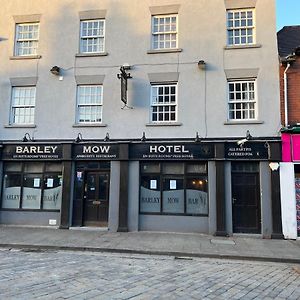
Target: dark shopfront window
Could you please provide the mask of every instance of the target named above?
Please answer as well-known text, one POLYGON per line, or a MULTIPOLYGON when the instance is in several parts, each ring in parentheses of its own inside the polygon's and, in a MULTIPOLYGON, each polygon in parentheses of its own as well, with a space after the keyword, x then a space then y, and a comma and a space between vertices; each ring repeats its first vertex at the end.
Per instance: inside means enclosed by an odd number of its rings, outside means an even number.
POLYGON ((1 209, 25 210, 60 210, 62 194, 62 168, 60 163, 35 163, 37 162, 19 163, 14 162, 12 163, 5 163, 4 168, 3 187, 1 209))
POLYGON ((140 212, 143 213, 153 214, 198 215, 208 215, 208 188, 207 165, 206 163, 179 163, 167 162, 165 163, 141 163, 141 170, 140 203, 140 212))

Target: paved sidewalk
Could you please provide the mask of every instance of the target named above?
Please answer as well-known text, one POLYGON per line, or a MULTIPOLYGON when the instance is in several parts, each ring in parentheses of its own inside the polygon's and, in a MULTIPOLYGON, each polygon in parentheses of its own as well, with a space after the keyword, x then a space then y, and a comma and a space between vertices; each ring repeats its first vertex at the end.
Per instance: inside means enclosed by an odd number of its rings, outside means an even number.
POLYGON ((175 256, 223 258, 257 260, 280 262, 300 263, 300 241, 282 240, 275 240, 247 237, 233 237, 227 238, 198 234, 146 232, 112 233, 105 231, 84 229, 78 230, 65 230, 61 229, 7 226, 0 226, 0 247, 17 248, 21 248, 69 250, 107 252, 137 253, 144 254, 169 255, 175 256))

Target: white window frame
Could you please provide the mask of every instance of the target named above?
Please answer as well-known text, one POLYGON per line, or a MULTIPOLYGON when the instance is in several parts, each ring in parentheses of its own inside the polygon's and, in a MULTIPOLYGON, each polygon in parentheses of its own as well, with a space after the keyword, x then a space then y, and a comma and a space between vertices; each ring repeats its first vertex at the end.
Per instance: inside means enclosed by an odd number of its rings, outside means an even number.
POLYGON ((80 46, 79 44, 80 49, 80 53, 85 54, 86 54, 105 53, 105 19, 92 19, 90 20, 81 20, 80 23, 80 46), (83 35, 83 24, 89 24, 94 22, 98 22, 100 25, 102 22, 103 26, 103 34, 89 35, 83 35), (94 39, 99 39, 99 41, 103 40, 103 47, 102 51, 85 51, 83 48, 83 41, 93 40, 94 39))
POLYGON ((36 96, 36 86, 15 86, 17 87, 12 87, 11 106, 10 120, 10 124, 17 125, 33 125, 34 123, 35 116, 36 96), (27 122, 25 121, 25 117, 23 117, 24 121, 23 122, 17 121, 16 120, 16 116, 17 116, 21 117, 15 113, 17 110, 21 110, 22 109, 26 111, 27 110, 32 110, 33 108, 33 113, 28 115, 32 116, 31 117, 31 121, 27 122), (25 103, 23 104, 16 104, 16 94, 17 90, 21 91, 22 90, 26 93, 27 90, 32 90, 34 94, 33 97, 19 97, 22 101, 18 101, 25 103), (29 103, 25 104, 26 99, 29 99, 27 98, 32 98, 32 102, 34 103, 29 103))
MULTIPOLYGON (((158 84, 152 84, 151 87, 151 91, 150 108, 151 106, 150 113, 150 122, 153 123, 174 123, 178 121, 178 83, 162 83, 158 84), (163 88, 167 88, 165 87, 169 87, 170 90, 169 97, 171 97, 171 88, 175 86, 175 103, 174 101, 171 105, 171 100, 170 98, 170 102, 163 102, 159 103, 159 101, 154 101, 155 96, 154 93, 154 88, 158 88, 156 89, 163 88), (159 111, 157 113, 156 111, 157 117, 156 121, 153 117, 155 108, 158 109, 162 107, 163 111, 161 112, 163 115, 163 119, 159 121, 159 111), (168 106, 169 108, 169 119, 168 121, 165 117, 167 112, 163 108, 168 106), (176 113, 175 114, 175 120, 171 120, 171 113, 176 113), (176 107, 174 108, 176 109, 171 112, 171 107, 176 107)), ((163 92, 162 96, 164 97, 165 95, 163 92)))
POLYGON ((246 80, 234 80, 228 81, 227 85, 228 95, 228 121, 254 121, 258 119, 258 107, 257 92, 257 88, 256 79, 248 79, 246 80), (240 84, 241 90, 242 91, 237 91, 236 89, 237 84, 240 84), (234 84, 234 91, 230 91, 230 84, 234 84), (243 89, 243 84, 247 84, 247 89, 245 92, 243 89), (250 111, 254 111, 254 117, 250 118, 250 111), (251 83, 255 87, 251 91, 249 87, 251 83), (254 99, 250 99, 250 93, 254 93, 254 99), (243 94, 247 93, 246 99, 242 100, 243 94), (237 99, 237 94, 240 92, 241 99, 237 99), (243 112, 248 114, 248 116, 243 116, 243 112), (234 99, 230 99, 231 95, 232 93, 234 99), (231 112, 235 115, 231 118, 231 112), (237 113, 240 113, 240 117, 237 117, 237 113), (250 106, 254 106, 254 108, 250 108, 250 106), (231 109, 231 107, 232 106, 235 108, 231 109), (244 104, 245 108, 242 108, 244 104))
POLYGON ((236 9, 232 10, 227 10, 227 45, 232 46, 236 46, 251 45, 255 44, 256 40, 255 29, 255 9, 236 9), (231 26, 230 22, 231 22, 229 18, 230 13, 231 14, 233 15, 232 24, 231 26), (241 19, 241 14, 242 14, 244 13, 246 14, 246 18, 241 19), (247 16, 250 11, 252 14, 252 18, 248 18, 247 16), (242 20, 245 20, 245 25, 241 24, 242 20), (248 24, 248 20, 252 20, 252 24, 248 24), (252 30, 252 34, 248 34, 248 30, 252 30), (250 43, 248 39, 252 36, 252 40, 250 43), (235 21, 241 23, 237 25, 236 26, 235 21), (245 31, 245 34, 242 35, 242 31, 245 31), (231 42, 231 38, 230 33, 232 33, 232 40, 231 42), (245 38, 245 42, 242 41, 242 38, 245 38), (239 16, 237 19, 236 16, 237 13, 239 16), (236 38, 240 40, 237 43, 236 38), (238 32, 238 35, 234 34, 238 32))
POLYGON ((99 84, 79 84, 81 85, 77 85, 77 92, 76 111, 76 123, 79 124, 101 124, 102 122, 103 108, 103 85, 99 84), (100 96, 99 94, 100 99, 99 103, 92 103, 94 102, 86 103, 80 103, 79 101, 80 93, 80 89, 83 88, 100 88, 100 96), (85 108, 92 107, 99 107, 100 109, 100 113, 99 117, 100 121, 94 121, 90 119, 89 121, 85 120, 84 121, 80 121, 80 108, 84 108, 82 107, 87 107, 85 108))
MULTIPOLYGON (((168 14, 164 15, 153 15, 152 18, 152 41, 151 46, 152 50, 160 50, 177 49, 178 47, 178 14, 168 14), (155 20, 158 19, 158 22, 162 19, 166 20, 168 18, 173 18, 175 17, 176 19, 176 30, 171 30, 165 31, 155 30, 155 20), (170 38, 170 46, 166 48, 166 36, 171 35, 172 35, 175 34, 176 38, 176 43, 175 47, 172 47, 172 43, 170 38), (158 47, 155 47, 155 39, 156 35, 158 38, 158 40, 161 35, 163 38, 162 42, 164 43, 164 47, 160 47, 160 42, 158 42, 158 47)), ((170 25, 170 27, 172 23, 171 21, 170 25)))
MULTIPOLYGON (((15 56, 33 56, 37 55, 38 46, 39 40, 39 36, 40 26, 39 22, 32 22, 30 23, 17 23, 15 27, 15 56), (25 27, 28 26, 37 26, 38 30, 37 31, 37 36, 33 37, 22 38, 19 36, 20 30, 20 29, 25 27), (21 53, 20 55, 20 49, 24 49, 24 45, 23 47, 21 46, 27 43, 30 44, 31 42, 33 46, 29 46, 25 48, 30 49, 31 49, 30 53, 21 53)), ((26 33, 28 34, 30 33, 29 29, 26 33)))

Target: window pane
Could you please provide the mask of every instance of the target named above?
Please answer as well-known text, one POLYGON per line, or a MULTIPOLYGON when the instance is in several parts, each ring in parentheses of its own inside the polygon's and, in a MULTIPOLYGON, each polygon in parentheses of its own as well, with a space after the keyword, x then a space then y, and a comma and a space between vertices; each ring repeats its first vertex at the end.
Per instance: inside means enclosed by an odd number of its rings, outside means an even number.
POLYGON ((12 106, 11 111, 12 117, 11 119, 12 123, 21 124, 33 124, 34 122, 35 99, 36 89, 35 87, 14 87, 12 91, 12 106))
POLYGON ((96 195, 97 183, 96 175, 91 173, 89 173, 86 180, 87 182, 87 188, 86 195, 88 199, 96 199, 96 195))
POLYGON ((243 120, 252 119, 256 118, 254 116, 255 112, 253 108, 255 104, 255 81, 245 81, 241 82, 237 82, 229 83, 228 88, 229 86, 229 97, 228 101, 229 107, 229 119, 234 119, 239 120, 237 119, 243 120), (253 111, 249 111, 252 107, 253 111))
POLYGON ((173 177, 171 178, 164 178, 163 183, 163 212, 166 213, 184 213, 184 195, 183 182, 183 178, 173 177))
POLYGON ((75 197, 75 199, 80 200, 80 202, 83 196, 84 184, 84 174, 82 170, 86 167, 85 163, 82 167, 78 164, 77 163, 76 171, 75 188, 75 193, 74 191, 75 197))
POLYGON ((15 51, 17 56, 22 55, 32 55, 37 54, 38 39, 39 31, 39 25, 40 24, 37 23, 33 24, 17 24, 16 29, 16 47, 15 51))
POLYGON ((80 49, 81 53, 97 53, 104 52, 104 20, 94 20, 92 21, 82 21, 81 24, 81 38, 80 49))
POLYGON ((143 164, 142 163, 141 171, 142 169, 142 173, 160 173, 160 167, 159 163, 152 163, 146 164, 147 163, 143 164))
POLYGON ((253 44, 253 10, 244 10, 238 11, 234 10, 227 12, 227 29, 228 43, 231 45, 238 45, 253 44))
POLYGON ((59 210, 61 206, 62 192, 62 175, 60 174, 46 174, 44 177, 44 184, 43 205, 43 209, 55 209, 59 210))
POLYGON ((22 204, 22 208, 25 209, 40 209, 41 203, 42 180, 42 176, 39 174, 25 174, 23 180, 23 189, 22 204))
POLYGON ((150 176, 144 175, 141 179, 140 200, 140 212, 146 212, 159 213, 160 211, 161 204, 160 193, 160 183, 159 176, 153 176, 155 175, 150 176))
POLYGON ((43 171, 43 163, 25 163, 24 168, 24 172, 38 173, 42 173, 43 171))
POLYGON ((6 172, 11 172, 16 171, 14 172, 18 171, 20 172, 22 168, 22 164, 20 163, 6 163, 4 168, 6 172))
POLYGON ((78 122, 88 122, 86 123, 95 122, 102 122, 102 86, 98 85, 94 85, 92 86, 78 86, 77 97, 77 118, 78 122))
POLYGON ((184 174, 184 164, 182 163, 167 163, 163 165, 163 174, 184 174))
POLYGON ((177 16, 154 16, 152 19, 152 45, 153 49, 161 49, 176 48, 177 46, 177 16))
POLYGON ((62 165, 59 163, 46 163, 45 170, 45 171, 52 172, 61 172, 62 168, 62 165))
POLYGON ((186 171, 187 169, 187 173, 206 173, 207 171, 207 167, 206 163, 201 163, 203 164, 187 164, 186 171))
POLYGON ((152 121, 162 121, 160 122, 169 121, 176 121, 176 89, 177 85, 161 85, 159 86, 152 86, 152 121), (170 114, 170 110, 174 112, 174 114, 170 114), (157 112, 158 110, 159 114, 153 114, 157 112), (162 104, 168 104, 166 105, 160 105, 162 104))
POLYGON ((190 214, 203 214, 207 215, 208 213, 208 204, 207 181, 207 177, 192 177, 187 179, 187 187, 186 191, 187 203, 187 213, 190 214))
POLYGON ((2 207, 3 208, 5 208, 18 209, 20 204, 21 190, 21 175, 19 174, 6 174, 4 175, 3 186, 2 207))

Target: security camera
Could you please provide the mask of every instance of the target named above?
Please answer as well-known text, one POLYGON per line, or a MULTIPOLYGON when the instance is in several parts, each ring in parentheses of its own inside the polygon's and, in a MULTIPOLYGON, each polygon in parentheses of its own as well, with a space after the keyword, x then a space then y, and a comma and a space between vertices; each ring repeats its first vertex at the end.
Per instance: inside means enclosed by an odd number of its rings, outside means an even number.
POLYGON ((241 146, 241 148, 244 144, 245 143, 249 140, 247 138, 243 138, 245 139, 242 139, 238 141, 237 140, 237 145, 241 146))

